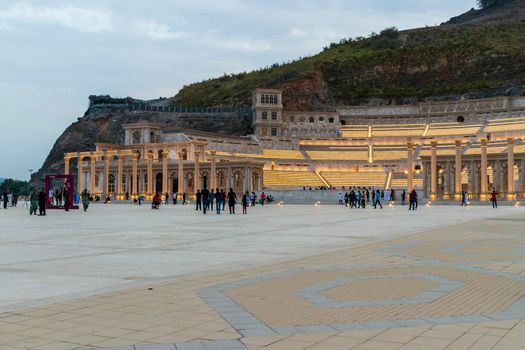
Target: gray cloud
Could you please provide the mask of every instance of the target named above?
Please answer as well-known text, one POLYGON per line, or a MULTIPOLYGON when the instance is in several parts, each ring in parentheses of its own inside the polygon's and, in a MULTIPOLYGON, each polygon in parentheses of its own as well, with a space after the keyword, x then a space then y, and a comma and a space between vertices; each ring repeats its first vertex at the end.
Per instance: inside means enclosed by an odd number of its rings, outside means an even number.
POLYGON ((392 25, 402 29, 437 24, 474 6, 475 0, 367 0, 291 0, 287 1, 223 0, 159 0, 146 2, 137 0, 51 0, 29 1, 3 0, 0 4, 0 101, 2 108, 0 123, 3 133, 0 168, 0 176, 27 178, 29 168, 38 169, 60 133, 85 111, 89 94, 110 94, 116 96, 132 96, 146 99, 174 95, 183 85, 227 73, 246 71, 316 53, 331 42, 336 42, 345 37, 364 36, 392 25))

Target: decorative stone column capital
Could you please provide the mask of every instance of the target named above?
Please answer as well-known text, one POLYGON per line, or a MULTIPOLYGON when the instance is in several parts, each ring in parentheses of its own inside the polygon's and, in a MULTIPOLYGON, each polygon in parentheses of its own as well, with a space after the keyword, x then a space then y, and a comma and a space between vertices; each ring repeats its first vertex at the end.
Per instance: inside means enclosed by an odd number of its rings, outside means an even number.
POLYGON ((487 146, 488 140, 487 138, 482 138, 480 139, 481 145, 482 146, 487 146))
POLYGON ((509 148, 510 148, 514 147, 515 143, 515 139, 513 138, 508 138, 507 141, 509 148))
POLYGON ((462 147, 462 140, 455 140, 455 147, 458 148, 462 147))

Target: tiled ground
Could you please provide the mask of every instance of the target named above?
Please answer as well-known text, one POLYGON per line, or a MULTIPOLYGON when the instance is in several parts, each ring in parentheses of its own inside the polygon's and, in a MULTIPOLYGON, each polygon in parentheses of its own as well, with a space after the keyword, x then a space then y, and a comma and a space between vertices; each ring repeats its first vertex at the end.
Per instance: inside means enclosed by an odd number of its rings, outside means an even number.
POLYGON ((0 314, 0 349, 80 349, 103 348, 136 349, 370 349, 524 349, 525 338, 525 220, 520 212, 506 217, 488 218, 440 228, 348 249, 237 271, 156 284, 66 301, 30 309, 21 309, 0 314))

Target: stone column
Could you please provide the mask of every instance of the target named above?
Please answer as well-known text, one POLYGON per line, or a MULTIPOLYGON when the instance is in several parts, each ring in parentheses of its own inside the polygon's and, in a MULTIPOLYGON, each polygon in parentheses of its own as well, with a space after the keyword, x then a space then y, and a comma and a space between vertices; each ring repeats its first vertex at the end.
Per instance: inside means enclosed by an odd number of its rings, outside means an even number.
POLYGON ((244 192, 249 191, 249 182, 250 184, 249 177, 249 168, 245 166, 244 171, 243 188, 243 193, 246 193, 244 192))
POLYGON ((462 184, 461 177, 462 179, 462 160, 461 153, 462 141, 460 140, 456 140, 455 143, 455 197, 454 195, 455 200, 461 200, 462 184))
MULTIPOLYGON (((493 171, 493 187, 497 192, 501 192, 501 179, 500 174, 501 176, 501 169, 500 162, 497 158, 494 162, 494 166, 492 167, 493 171)), ((491 190, 492 189, 489 189, 489 193, 491 190)))
POLYGON ((198 193, 197 192, 197 190, 199 190, 201 185, 200 168, 200 152, 195 150, 194 174, 194 194, 198 193))
POLYGON ((153 154, 148 154, 147 165, 147 180, 148 178, 147 187, 147 194, 149 195, 153 195, 153 185, 154 181, 153 176, 153 154))
POLYGON ((508 157, 507 162, 508 160, 507 171, 508 176, 507 191, 507 200, 511 201, 515 200, 516 196, 515 192, 514 175, 514 146, 515 142, 514 139, 509 139, 508 142, 508 157))
POLYGON ((217 187, 217 183, 216 164, 216 151, 211 151, 211 158, 210 156, 211 166, 210 164, 211 170, 210 168, 211 176, 210 183, 211 189, 216 189, 217 187))
POLYGON ((520 177, 521 187, 520 192, 521 190, 521 196, 525 196, 525 159, 522 159, 521 162, 520 177))
POLYGON ((65 158, 64 156, 64 173, 65 175, 69 175, 70 171, 70 160, 71 158, 66 156, 65 158))
POLYGON ((228 166, 227 173, 226 185, 227 184, 226 192, 228 192, 230 188, 233 188, 232 173, 232 171, 231 166, 228 166))
POLYGON ((431 194, 430 198, 432 202, 438 199, 437 186, 437 141, 432 141, 431 144, 431 164, 430 168, 431 180, 431 194))
POLYGON ((413 161, 413 142, 408 140, 407 145, 407 165, 408 171, 407 188, 408 192, 411 192, 413 189, 414 168, 413 161))
POLYGON ((122 195, 123 191, 123 185, 122 181, 123 175, 123 157, 119 155, 118 157, 117 176, 117 187, 116 191, 118 195, 122 195))
POLYGON ((162 154, 163 160, 162 158, 163 164, 162 162, 163 175, 162 190, 162 194, 164 195, 169 192, 168 185, 168 157, 169 153, 165 150, 162 154))
POLYGON ((78 172, 78 183, 77 192, 81 193, 83 190, 83 156, 79 156, 81 157, 78 157, 78 166, 77 164, 78 172))
POLYGON ((132 160, 133 164, 132 165, 132 195, 134 196, 138 195, 138 156, 134 156, 132 160))
POLYGON ((480 140, 481 142, 481 153, 480 176, 480 201, 488 201, 488 185, 487 170, 488 166, 487 161, 487 140, 488 139, 484 138, 480 140))
POLYGON ((96 156, 93 156, 93 154, 90 158, 90 163, 91 167, 90 172, 90 190, 91 194, 94 194, 96 191, 96 156))
POLYGON ((443 197, 445 200, 449 200, 451 191, 450 192, 451 184, 451 168, 450 161, 446 160, 445 163, 443 174, 443 197))
POLYGON ((469 174, 468 191, 471 196, 474 195, 475 191, 476 191, 475 184, 475 177, 476 179, 475 172, 475 164, 474 160, 471 160, 469 163, 469 174))
POLYGON ((183 152, 179 152, 178 155, 178 199, 182 199, 182 196, 184 192, 184 167, 183 152))
POLYGON ((430 189, 428 185, 428 178, 429 166, 427 162, 424 162, 423 165, 423 184, 425 196, 426 198, 430 198, 430 189))
POLYGON ((112 157, 108 157, 106 154, 105 158, 104 175, 104 195, 109 195, 109 176, 110 158, 112 157))

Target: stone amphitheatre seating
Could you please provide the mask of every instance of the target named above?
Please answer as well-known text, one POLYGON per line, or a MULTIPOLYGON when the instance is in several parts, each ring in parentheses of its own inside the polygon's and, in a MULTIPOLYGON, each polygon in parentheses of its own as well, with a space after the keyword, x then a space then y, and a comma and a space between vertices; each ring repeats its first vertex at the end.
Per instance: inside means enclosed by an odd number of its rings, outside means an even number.
POLYGON ((426 125, 422 124, 414 124, 412 125, 380 125, 372 127, 372 137, 413 137, 422 136, 426 129, 426 125))
POLYGON ((365 172, 333 171, 328 172, 320 172, 321 176, 332 186, 339 187, 345 186, 346 187, 352 186, 363 187, 373 186, 374 187, 384 187, 386 183, 388 175, 386 172, 365 172))
POLYGON ((345 160, 364 161, 368 160, 368 152, 367 148, 357 148, 354 150, 337 149, 318 151, 307 151, 308 156, 313 160, 345 160))
MULTIPOLYGON (((394 172, 389 186, 391 189, 400 190, 406 189, 408 186, 408 181, 407 174, 398 172, 394 172)), ((423 180, 421 176, 422 175, 417 174, 415 178, 413 180, 413 185, 417 188, 422 188, 423 186, 423 180)))
POLYGON ((466 125, 459 125, 456 123, 445 123, 441 124, 431 124, 427 132, 424 136, 430 137, 435 136, 456 136, 473 135, 478 134, 482 127, 482 124, 476 125, 477 124, 471 125, 472 124, 466 125))
POLYGON ((325 186, 322 180, 317 176, 315 172, 309 171, 292 171, 270 170, 264 170, 264 184, 266 187, 279 188, 288 188, 292 187, 307 186, 316 187, 325 186))
POLYGON ((525 118, 517 118, 513 119, 509 119, 497 120, 489 122, 487 126, 484 131, 487 133, 502 132, 509 132, 523 130, 525 129, 525 118))

